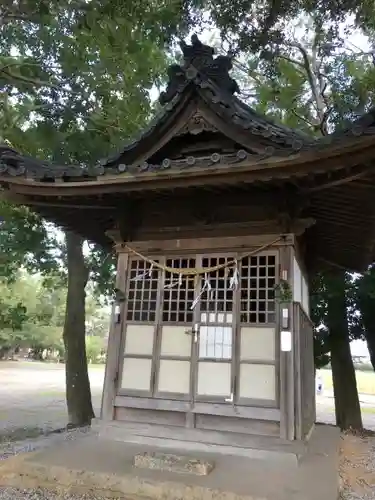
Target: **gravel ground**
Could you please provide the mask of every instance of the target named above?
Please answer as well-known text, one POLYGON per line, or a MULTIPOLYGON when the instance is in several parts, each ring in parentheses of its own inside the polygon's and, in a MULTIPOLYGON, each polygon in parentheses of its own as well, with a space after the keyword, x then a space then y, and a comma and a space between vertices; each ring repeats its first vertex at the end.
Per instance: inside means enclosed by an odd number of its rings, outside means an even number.
MULTIPOLYGON (((68 440, 83 439, 87 434, 87 430, 80 430, 50 434, 49 431, 66 426, 65 382, 64 367, 60 365, 53 365, 22 363, 0 363, 0 461, 20 453, 35 451, 68 440)), ((357 436, 343 435, 340 465, 340 473, 342 485, 342 500, 375 500, 375 436, 357 436)), ((53 494, 44 490, 22 490, 0 487, 0 500, 58 500, 90 500, 103 498, 93 495, 75 495, 68 493, 53 494)), ((99 411, 104 371, 103 367, 90 369, 90 379, 95 413, 99 411)), ((317 398, 317 412, 318 422, 334 423, 334 411, 332 398, 325 396, 317 398)), ((363 420, 366 428, 375 430, 375 410, 363 413, 363 420)))
MULTIPOLYGON (((4 439, 0 446, 0 461, 9 458, 18 454, 40 450, 47 447, 60 443, 58 442, 82 439, 91 432, 87 429, 74 430, 74 431, 45 434, 38 437, 16 441, 8 441, 4 439)), ((43 489, 21 490, 11 487, 0 487, 0 500, 53 500, 57 499, 76 500, 88 500, 101 499, 101 497, 90 495, 76 495, 69 493, 53 493, 43 489)))
POLYGON ((340 465, 339 469, 341 488, 341 500, 375 500, 375 433, 366 433, 363 435, 355 435, 347 433, 342 435, 340 455, 340 465))
POLYGON ((72 500, 82 500, 87 499, 89 500, 98 499, 102 497, 96 497, 85 495, 77 496, 69 493, 63 494, 54 494, 48 491, 42 489, 32 490, 21 490, 13 488, 0 488, 0 498, 3 500, 53 500, 61 499, 72 500))
MULTIPOLYGON (((18 433, 22 428, 35 429, 35 433, 38 428, 46 431, 64 427, 67 423, 67 419, 65 395, 65 374, 63 365, 55 364, 46 364, 27 362, 0 362, 0 436, 14 430, 18 433)), ((104 373, 104 366, 90 368, 89 372, 93 403, 95 414, 99 413, 104 373)))
MULTIPOLYGON (((0 362, 0 461, 21 453, 36 451, 57 444, 62 441, 81 439, 87 434, 87 430, 83 429, 68 432, 50 433, 56 429, 65 427, 67 423, 65 395, 65 382, 64 369, 63 365, 16 362, 0 362)), ((70 493, 52 493, 43 489, 33 490, 19 490, 8 487, 0 487, 0 500, 55 500, 59 499, 74 500, 93 500, 102 498, 94 495, 74 495, 70 493)), ((90 369, 90 378, 94 410, 98 415, 104 374, 104 367, 90 369)))

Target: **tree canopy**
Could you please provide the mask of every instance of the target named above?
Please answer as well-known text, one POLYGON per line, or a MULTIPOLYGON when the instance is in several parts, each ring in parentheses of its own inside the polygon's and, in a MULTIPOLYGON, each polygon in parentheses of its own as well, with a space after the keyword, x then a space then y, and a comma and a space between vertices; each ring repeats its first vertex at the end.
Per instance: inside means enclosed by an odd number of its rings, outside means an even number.
MULTIPOLYGON (((92 164, 118 147, 137 132, 150 119, 153 109, 150 93, 151 88, 160 84, 168 62, 165 46, 181 20, 179 5, 162 1, 151 3, 143 0, 119 5, 106 1, 68 1, 6 2, 0 9, 0 138, 23 153, 52 162, 63 164, 92 164)), ((10 277, 21 264, 38 271, 47 268, 67 278, 68 289, 64 323, 64 340, 66 360, 68 413, 71 423, 78 425, 89 422, 93 414, 87 372, 85 346, 85 288, 89 277, 108 287, 113 272, 113 262, 103 249, 91 247, 85 256, 82 249, 83 240, 70 232, 58 241, 43 220, 28 210, 10 207, 3 203, 2 210, 5 219, 0 236, 0 244, 5 251, 1 258, 4 276, 10 277), (5 254, 8 246, 12 248, 12 256, 5 254)))
POLYGON ((270 0, 263 1, 255 0, 234 0, 230 2, 223 0, 185 0, 185 12, 187 16, 187 21, 190 26, 209 25, 217 27, 220 31, 221 39, 227 42, 234 52, 242 51, 254 53, 266 58, 271 53, 278 52, 280 45, 290 39, 290 28, 298 17, 302 22, 302 26, 317 32, 321 30, 323 25, 329 25, 329 40, 336 40, 340 35, 343 23, 350 21, 351 26, 359 28, 364 32, 371 32, 374 28, 374 8, 373 3, 367 0, 358 1, 344 0, 339 1, 329 0, 314 1, 310 0, 281 0, 277 2, 270 0))

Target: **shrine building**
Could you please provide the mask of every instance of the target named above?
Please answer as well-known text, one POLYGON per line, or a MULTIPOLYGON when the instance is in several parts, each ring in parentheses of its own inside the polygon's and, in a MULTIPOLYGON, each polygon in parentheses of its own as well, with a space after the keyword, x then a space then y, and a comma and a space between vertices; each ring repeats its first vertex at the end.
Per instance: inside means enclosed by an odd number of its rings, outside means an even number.
POLYGON ((309 284, 312 274, 324 268, 362 271, 374 259, 375 205, 372 200, 375 183, 375 111, 371 111, 341 131, 319 139, 274 123, 237 98, 238 86, 230 76, 231 58, 217 55, 193 35, 191 45, 182 43, 183 64, 170 66, 168 88, 160 96, 161 110, 146 130, 115 155, 90 167, 53 165, 27 157, 5 145, 0 147, 0 182, 2 199, 28 206, 50 221, 118 253, 117 296, 110 333, 99 432, 108 438, 130 442, 142 442, 170 448, 207 449, 245 455, 252 449, 264 450, 306 442, 315 427, 315 374, 313 356, 313 330, 309 307, 309 284))

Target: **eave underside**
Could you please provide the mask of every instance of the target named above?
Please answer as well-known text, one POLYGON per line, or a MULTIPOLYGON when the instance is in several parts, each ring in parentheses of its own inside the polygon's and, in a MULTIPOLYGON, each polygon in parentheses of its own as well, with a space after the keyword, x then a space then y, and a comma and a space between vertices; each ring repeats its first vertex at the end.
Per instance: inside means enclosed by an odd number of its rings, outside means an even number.
POLYGON ((155 192, 111 193, 99 195, 69 196, 48 196, 17 193, 16 185, 5 193, 8 200, 30 206, 42 216, 63 228, 76 231, 86 238, 110 249, 112 242, 105 232, 122 225, 127 240, 146 240, 202 237, 206 235, 221 235, 254 233, 259 235, 263 231, 277 230, 281 233, 288 230, 285 216, 289 212, 287 219, 314 219, 315 223, 306 232, 305 237, 315 264, 326 262, 354 271, 362 271, 374 259, 375 213, 373 199, 375 188, 375 178, 368 175, 347 183, 326 179, 316 186, 310 181, 298 186, 288 180, 273 182, 258 182, 252 185, 189 187, 155 192))

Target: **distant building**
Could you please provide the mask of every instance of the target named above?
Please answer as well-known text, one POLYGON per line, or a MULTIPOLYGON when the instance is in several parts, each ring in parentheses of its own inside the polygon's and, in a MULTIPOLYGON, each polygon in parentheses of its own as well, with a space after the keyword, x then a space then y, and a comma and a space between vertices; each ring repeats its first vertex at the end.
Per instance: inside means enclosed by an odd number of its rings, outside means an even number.
POLYGON ((350 347, 353 360, 354 363, 370 363, 370 357, 366 342, 361 340, 355 340, 351 342, 350 347))

